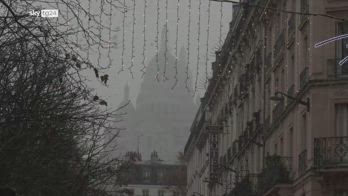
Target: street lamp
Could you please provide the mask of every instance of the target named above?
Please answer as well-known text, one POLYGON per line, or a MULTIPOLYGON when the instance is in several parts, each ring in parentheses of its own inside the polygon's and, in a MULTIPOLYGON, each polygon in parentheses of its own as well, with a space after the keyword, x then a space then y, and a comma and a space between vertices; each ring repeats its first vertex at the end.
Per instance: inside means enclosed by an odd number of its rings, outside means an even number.
POLYGON ((308 113, 310 110, 310 100, 311 99, 307 98, 306 101, 304 101, 302 100, 289 95, 282 92, 277 91, 274 96, 270 97, 270 100, 275 101, 283 101, 285 97, 292 100, 296 101, 300 104, 306 106, 307 110, 308 113))

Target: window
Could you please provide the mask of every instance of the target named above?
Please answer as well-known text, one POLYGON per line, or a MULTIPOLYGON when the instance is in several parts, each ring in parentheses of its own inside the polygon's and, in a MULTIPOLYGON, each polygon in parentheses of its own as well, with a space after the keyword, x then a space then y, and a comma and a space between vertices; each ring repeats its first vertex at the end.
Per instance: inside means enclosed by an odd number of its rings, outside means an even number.
POLYGON ((158 190, 158 196, 164 196, 164 190, 158 190))
POLYGON ((145 179, 149 179, 150 177, 150 170, 148 168, 144 168, 143 173, 143 175, 145 179))
POLYGON ((142 190, 143 196, 149 196, 149 190, 148 189, 144 189, 142 190))
POLYGON ((337 104, 335 109, 336 111, 336 135, 339 136, 348 136, 348 103, 344 104, 337 104))
MULTIPOLYGON (((339 62, 341 60, 348 56, 348 39, 346 38, 347 39, 340 40, 337 45, 337 56, 339 62)), ((348 34, 348 22, 344 22, 346 23, 339 23, 338 28, 338 33, 339 35, 348 34)), ((347 75, 348 75, 348 61, 341 66, 338 66, 338 71, 337 69, 338 74, 347 75)))

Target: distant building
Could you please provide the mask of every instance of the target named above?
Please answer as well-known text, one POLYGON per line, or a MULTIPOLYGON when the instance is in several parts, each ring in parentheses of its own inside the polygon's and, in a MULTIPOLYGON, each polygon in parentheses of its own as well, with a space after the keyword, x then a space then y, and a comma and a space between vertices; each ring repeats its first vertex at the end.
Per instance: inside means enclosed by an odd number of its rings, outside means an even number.
POLYGON ((166 43, 166 34, 164 29, 162 33, 162 42, 158 57, 158 62, 156 56, 149 61, 139 93, 136 100, 136 107, 129 100, 129 89, 128 84, 124 90, 124 99, 120 106, 127 106, 121 109, 125 114, 123 122, 119 125, 127 130, 121 131, 120 137, 117 142, 120 152, 135 151, 139 150, 143 156, 149 157, 151 152, 156 149, 161 157, 167 161, 175 161, 178 152, 183 152, 185 144, 189 134, 188 130, 193 119, 197 108, 193 101, 191 85, 192 78, 189 71, 186 70, 186 61, 185 51, 182 49, 177 60, 171 53, 169 47, 165 53, 166 43), (164 82, 164 65, 166 65, 166 76, 168 80, 164 82), (175 85, 175 78, 179 79, 175 85))
POLYGON ((183 196, 185 195, 184 191, 186 190, 186 166, 183 164, 168 164, 160 160, 156 151, 151 153, 151 159, 147 161, 142 161, 139 153, 127 153, 126 157, 133 162, 127 171, 126 169, 122 175, 122 183, 127 185, 120 187, 115 196, 179 196, 183 196))

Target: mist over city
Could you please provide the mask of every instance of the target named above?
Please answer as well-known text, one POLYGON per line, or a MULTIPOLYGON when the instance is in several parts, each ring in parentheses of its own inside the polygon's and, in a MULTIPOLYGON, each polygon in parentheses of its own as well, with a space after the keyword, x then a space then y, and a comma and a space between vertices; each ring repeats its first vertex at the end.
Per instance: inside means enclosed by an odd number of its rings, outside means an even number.
POLYGON ((0 0, 0 196, 234 196, 348 196, 348 0, 40 0, 0 0))

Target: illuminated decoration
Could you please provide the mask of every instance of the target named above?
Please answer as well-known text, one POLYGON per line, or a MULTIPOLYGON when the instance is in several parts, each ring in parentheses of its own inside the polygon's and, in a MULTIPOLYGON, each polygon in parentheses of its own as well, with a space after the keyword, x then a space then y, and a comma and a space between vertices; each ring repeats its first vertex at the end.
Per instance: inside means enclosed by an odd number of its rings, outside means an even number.
POLYGON ((124 71, 125 64, 124 61, 125 45, 125 27, 126 13, 127 11, 126 4, 125 0, 123 0, 123 4, 124 8, 123 10, 122 27, 122 46, 121 63, 121 68, 119 72, 117 73, 122 73, 120 72, 124 71))
POLYGON ((148 7, 147 2, 147 0, 145 0, 144 5, 143 22, 143 49, 142 53, 143 57, 142 65, 143 65, 142 69, 140 71, 142 72, 142 76, 143 78, 146 72, 146 67, 145 63, 146 59, 145 53, 146 49, 146 15, 147 5, 148 7))
POLYGON ((188 92, 190 92, 189 85, 188 86, 189 78, 189 72, 190 56, 190 36, 191 20, 191 8, 192 0, 189 0, 188 10, 189 18, 188 24, 187 41, 187 60, 186 73, 186 77, 185 86, 188 92))
POLYGON ((223 44, 222 43, 222 32, 223 24, 222 26, 223 14, 223 4, 221 1, 220 6, 220 22, 219 37, 219 45, 223 44))
POLYGON ((136 8, 136 4, 135 0, 133 0, 133 9, 132 16, 133 20, 132 29, 132 39, 131 43, 132 47, 131 54, 131 65, 128 69, 132 78, 134 78, 134 75, 132 69, 134 66, 134 62, 135 58, 134 54, 135 48, 134 42, 135 36, 134 38, 135 34, 135 27, 136 21, 135 14, 136 8))
POLYGON ((166 76, 167 62, 167 58, 168 42, 168 0, 166 0, 165 3, 165 8, 166 12, 165 17, 165 26, 166 30, 165 35, 166 39, 165 43, 164 60, 165 60, 164 64, 163 75, 163 81, 164 81, 168 80, 166 76))
MULTIPOLYGON (((98 52, 97 65, 100 66, 101 52, 100 45, 101 47, 102 33, 102 29, 100 24, 98 27, 99 36, 98 43, 98 52)), ((104 10, 103 11, 104 7, 104 3, 103 2, 105 1, 100 1, 100 8, 99 19, 99 23, 102 24, 102 14, 104 10)))
POLYGON ((157 72, 155 77, 158 82, 159 80, 160 67, 159 62, 159 25, 160 9, 159 0, 157 0, 157 9, 156 26, 156 58, 157 68, 157 72))
MULTIPOLYGON (((319 42, 314 45, 315 48, 318 48, 327 44, 338 41, 343 39, 347 39, 348 38, 348 34, 344 34, 342 35, 336 36, 326 40, 319 42)), ((341 60, 340 59, 339 65, 341 66, 348 61, 348 56, 346 56, 346 57, 341 60)))
POLYGON ((201 4, 202 6, 201 0, 197 0, 199 1, 198 22, 198 27, 197 44, 197 58, 196 71, 195 86, 194 91, 194 95, 197 91, 197 86, 199 75, 199 71, 200 55, 200 36, 201 32, 200 34, 201 26, 201 4))
POLYGON ((112 7, 112 3, 110 0, 109 5, 109 24, 108 39, 108 53, 107 55, 109 63, 108 62, 110 68, 112 64, 112 60, 110 54, 111 56, 111 50, 112 44, 111 37, 112 21, 112 14, 113 10, 112 7))
POLYGON ((205 88, 207 88, 208 82, 208 69, 209 53, 209 35, 210 31, 208 30, 210 30, 209 26, 210 28, 210 23, 211 7, 211 1, 208 1, 208 14, 207 18, 208 16, 207 27, 208 25, 207 31, 206 48, 206 57, 205 74, 205 88))
POLYGON ((178 82, 178 52, 179 30, 180 12, 179 14, 180 8, 180 0, 177 0, 177 8, 176 12, 177 14, 176 29, 176 33, 175 50, 175 73, 174 77, 175 81, 173 86, 172 87, 173 90, 176 86, 178 82))
MULTIPOLYGON (((89 40, 87 39, 88 48, 87 51, 87 61, 89 61, 90 57, 90 51, 91 45, 89 40)), ((88 3, 88 13, 91 13, 91 0, 89 0, 88 3)), ((91 19, 89 15, 88 18, 89 16, 88 21, 88 31, 90 31, 90 23, 91 19)))

